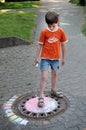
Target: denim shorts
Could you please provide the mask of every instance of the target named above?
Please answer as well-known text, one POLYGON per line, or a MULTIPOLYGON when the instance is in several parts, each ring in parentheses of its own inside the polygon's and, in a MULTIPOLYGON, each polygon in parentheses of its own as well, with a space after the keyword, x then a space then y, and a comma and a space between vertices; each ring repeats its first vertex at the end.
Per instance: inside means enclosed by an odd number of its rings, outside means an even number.
POLYGON ((47 71, 49 67, 50 66, 52 70, 56 70, 54 71, 59 70, 59 60, 53 60, 45 59, 41 59, 40 66, 40 70, 43 71, 47 71))

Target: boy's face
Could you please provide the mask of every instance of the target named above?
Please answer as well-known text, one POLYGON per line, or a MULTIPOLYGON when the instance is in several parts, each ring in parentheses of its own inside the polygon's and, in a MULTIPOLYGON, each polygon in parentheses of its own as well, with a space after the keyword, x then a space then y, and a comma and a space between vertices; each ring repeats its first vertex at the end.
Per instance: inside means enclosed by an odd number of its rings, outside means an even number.
POLYGON ((54 24, 48 24, 48 28, 52 31, 55 31, 53 30, 57 27, 57 23, 52 23, 54 24))

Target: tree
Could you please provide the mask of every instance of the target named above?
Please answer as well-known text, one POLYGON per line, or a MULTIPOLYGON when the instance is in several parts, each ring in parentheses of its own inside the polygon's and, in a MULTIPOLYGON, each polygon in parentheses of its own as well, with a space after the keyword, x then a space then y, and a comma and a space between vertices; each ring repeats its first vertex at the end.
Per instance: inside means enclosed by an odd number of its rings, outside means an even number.
POLYGON ((82 6, 85 6, 86 2, 85 4, 85 0, 79 0, 79 4, 82 6))
POLYGON ((5 3, 5 0, 0 0, 0 3, 5 3))

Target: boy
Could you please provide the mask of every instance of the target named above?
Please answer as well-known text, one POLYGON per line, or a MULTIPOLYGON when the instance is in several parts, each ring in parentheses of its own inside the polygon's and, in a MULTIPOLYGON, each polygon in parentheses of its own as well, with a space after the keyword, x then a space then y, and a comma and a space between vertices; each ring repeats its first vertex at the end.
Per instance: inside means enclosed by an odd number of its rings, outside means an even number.
POLYGON ((44 94, 45 84, 47 79, 48 69, 50 65, 51 69, 51 94, 52 94, 59 97, 63 97, 63 96, 62 92, 56 92, 56 79, 58 75, 59 66, 60 54, 60 49, 61 47, 62 56, 62 60, 61 64, 64 65, 65 63, 65 55, 66 51, 65 44, 67 42, 67 38, 65 32, 59 27, 58 26, 59 18, 58 20, 59 15, 57 13, 49 11, 50 12, 47 12, 45 16, 45 20, 47 24, 48 27, 42 30, 39 38, 39 44, 37 48, 35 62, 35 64, 38 64, 39 57, 41 57, 40 67, 41 73, 41 78, 39 92, 38 105, 39 107, 43 107, 44 105, 44 94))

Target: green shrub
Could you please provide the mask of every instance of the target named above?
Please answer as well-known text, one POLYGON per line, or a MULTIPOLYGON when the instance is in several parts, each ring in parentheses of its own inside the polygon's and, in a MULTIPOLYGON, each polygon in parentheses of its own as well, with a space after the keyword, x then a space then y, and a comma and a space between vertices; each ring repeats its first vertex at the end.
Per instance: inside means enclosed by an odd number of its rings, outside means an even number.
MULTIPOLYGON (((84 23, 82 28, 82 32, 86 37, 86 23, 84 23)), ((85 19, 86 21, 86 18, 85 19)))
POLYGON ((27 1, 41 1, 39 0, 4 0, 7 2, 21 2, 24 1, 22 2, 27 1))
POLYGON ((78 5, 79 4, 79 0, 71 0, 68 2, 74 3, 72 4, 77 4, 78 5))
POLYGON ((70 2, 77 5, 85 6, 86 4, 86 0, 72 0, 68 1, 70 2))
POLYGON ((0 5, 0 9, 15 9, 28 8, 38 8, 40 6, 40 2, 34 1, 27 1, 25 2, 7 2, 3 3, 0 5))

